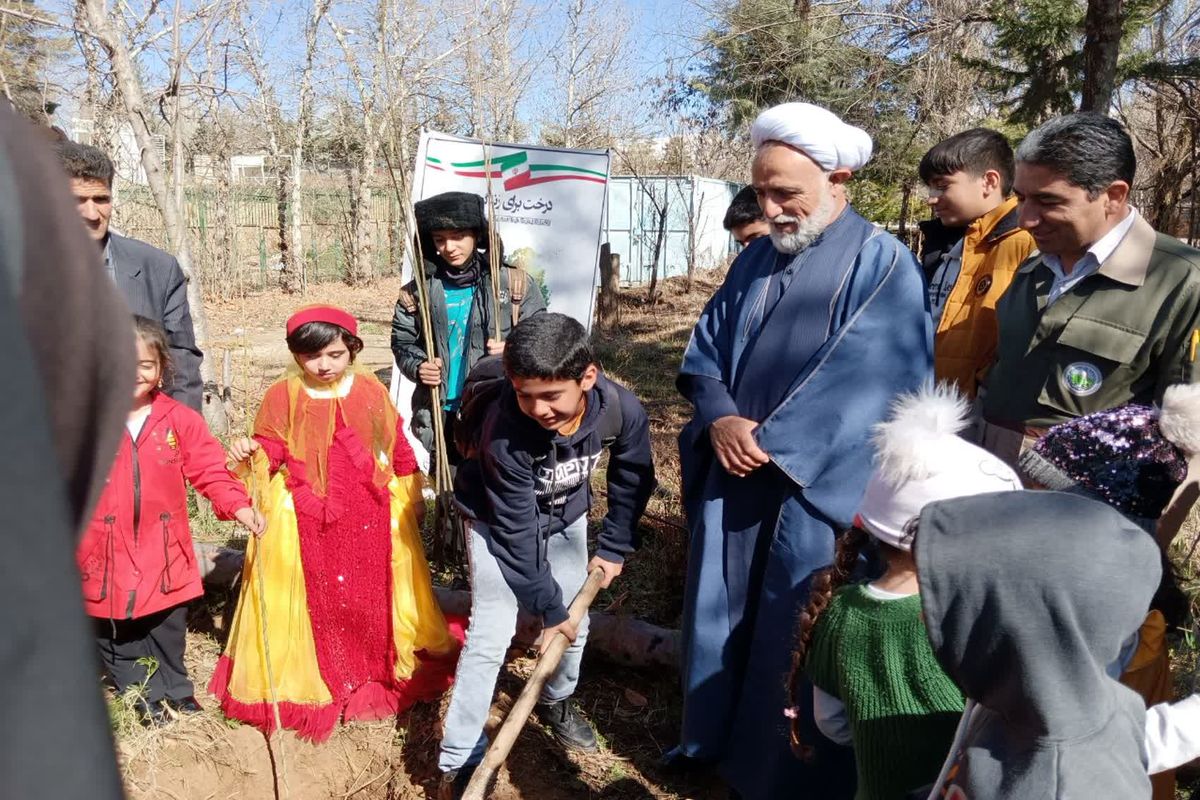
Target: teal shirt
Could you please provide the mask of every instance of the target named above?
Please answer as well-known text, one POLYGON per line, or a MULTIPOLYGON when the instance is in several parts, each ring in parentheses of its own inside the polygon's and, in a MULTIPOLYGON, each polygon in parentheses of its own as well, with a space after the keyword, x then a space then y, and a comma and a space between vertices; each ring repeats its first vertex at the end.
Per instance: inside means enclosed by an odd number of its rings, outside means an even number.
POLYGON ((457 408, 465 383, 469 367, 467 363, 467 350, 469 343, 469 326, 475 289, 474 285, 459 289, 445 284, 444 288, 446 300, 448 325, 447 387, 446 398, 444 406, 445 411, 452 411, 457 408))

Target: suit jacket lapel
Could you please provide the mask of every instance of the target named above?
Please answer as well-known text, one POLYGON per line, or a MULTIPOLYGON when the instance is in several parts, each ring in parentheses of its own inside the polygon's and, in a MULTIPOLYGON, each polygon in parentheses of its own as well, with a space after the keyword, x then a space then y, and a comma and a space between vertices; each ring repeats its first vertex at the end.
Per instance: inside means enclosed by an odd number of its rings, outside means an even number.
POLYGON ((115 234, 109 234, 109 253, 116 281, 123 289, 135 282, 142 270, 142 265, 130 257, 124 245, 124 238, 115 234))

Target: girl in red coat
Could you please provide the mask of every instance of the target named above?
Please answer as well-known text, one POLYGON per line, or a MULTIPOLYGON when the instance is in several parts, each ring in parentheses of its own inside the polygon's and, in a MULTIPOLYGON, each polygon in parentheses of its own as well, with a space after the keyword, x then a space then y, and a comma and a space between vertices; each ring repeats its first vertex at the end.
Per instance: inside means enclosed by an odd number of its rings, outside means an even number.
POLYGON ((199 414, 160 391, 169 368, 168 339, 160 325, 136 315, 137 378, 125 435, 90 524, 77 551, 87 613, 96 619, 97 640, 106 672, 119 692, 144 683, 139 700, 146 724, 159 724, 170 719, 170 711, 186 713, 200 711, 184 662, 187 602, 204 594, 188 523, 186 483, 210 500, 219 518, 236 520, 258 535, 266 527, 262 516, 253 510, 245 489, 225 468, 225 453, 199 414))

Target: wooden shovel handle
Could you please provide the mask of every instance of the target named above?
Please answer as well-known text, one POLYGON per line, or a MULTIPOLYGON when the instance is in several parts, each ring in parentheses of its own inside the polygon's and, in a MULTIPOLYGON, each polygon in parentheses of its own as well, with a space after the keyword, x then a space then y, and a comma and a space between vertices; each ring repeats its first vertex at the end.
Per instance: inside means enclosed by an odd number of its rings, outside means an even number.
MULTIPOLYGON (((490 744, 483 759, 472 776, 463 796, 463 800, 484 800, 488 785, 506 759, 511 749, 540 696, 545 684, 557 668, 562 657, 571 643, 561 632, 556 634, 541 656, 518 698, 490 744)), ((582 621, 599 590, 604 578, 604 570, 597 568, 591 572, 568 608, 570 620, 577 626, 582 621)))

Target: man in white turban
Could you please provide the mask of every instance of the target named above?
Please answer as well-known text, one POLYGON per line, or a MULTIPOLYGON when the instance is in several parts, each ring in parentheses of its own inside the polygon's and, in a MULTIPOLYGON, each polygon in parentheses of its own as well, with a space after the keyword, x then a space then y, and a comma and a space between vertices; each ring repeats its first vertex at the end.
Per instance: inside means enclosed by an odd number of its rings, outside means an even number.
MULTIPOLYGON (((833 799, 853 796, 853 767, 845 753, 824 753, 810 766, 791 756, 783 712, 795 614, 805 603, 812 574, 831 563, 835 535, 849 526, 871 470, 870 433, 897 394, 917 389, 932 373, 932 335, 921 274, 914 256, 895 238, 865 220, 848 205, 846 184, 871 156, 871 137, 824 109, 804 103, 786 103, 763 112, 753 124, 753 185, 771 234, 748 245, 698 319, 676 384, 695 409, 680 438, 683 495, 691 533, 683 628, 685 708, 679 756, 715 761, 737 795, 750 800, 784 797, 833 799)), ((805 741, 821 739, 813 730, 805 741)))

